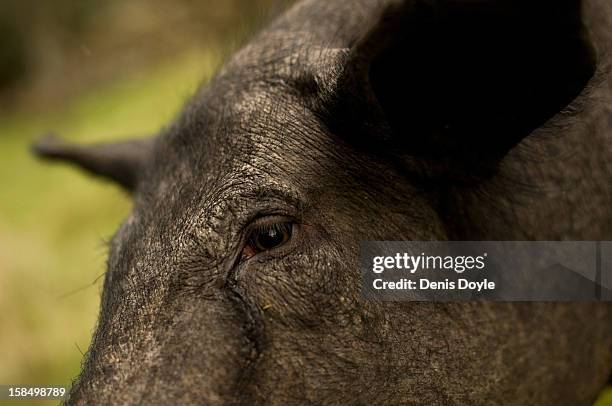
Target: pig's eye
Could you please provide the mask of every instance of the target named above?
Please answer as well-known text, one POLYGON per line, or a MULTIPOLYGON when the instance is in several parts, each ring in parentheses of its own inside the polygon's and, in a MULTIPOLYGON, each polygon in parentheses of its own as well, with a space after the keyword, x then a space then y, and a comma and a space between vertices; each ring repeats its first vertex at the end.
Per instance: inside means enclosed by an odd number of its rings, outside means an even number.
POLYGON ((261 252, 269 251, 281 246, 288 242, 291 238, 293 234, 295 225, 294 221, 289 221, 285 219, 277 219, 273 221, 262 221, 252 227, 247 239, 246 244, 242 252, 241 259, 246 260, 261 252))

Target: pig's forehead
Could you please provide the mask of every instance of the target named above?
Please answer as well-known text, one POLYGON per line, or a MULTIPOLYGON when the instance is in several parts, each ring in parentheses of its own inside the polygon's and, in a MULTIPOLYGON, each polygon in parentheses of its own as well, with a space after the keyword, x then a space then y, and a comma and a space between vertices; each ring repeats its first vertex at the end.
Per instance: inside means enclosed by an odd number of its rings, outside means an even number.
POLYGON ((159 197, 170 194, 163 185, 180 185, 185 189, 200 189, 202 193, 220 188, 227 179, 241 179, 236 185, 252 183, 283 183, 298 186, 313 176, 327 172, 338 158, 339 143, 313 111, 313 103, 326 97, 317 92, 306 93, 300 90, 300 85, 334 93, 348 50, 341 48, 312 46, 304 47, 287 47, 278 45, 273 52, 262 52, 257 48, 248 47, 239 52, 211 82, 196 93, 174 124, 158 142, 152 174, 148 180, 159 197))
POLYGON ((317 133, 321 127, 309 107, 320 100, 328 97, 336 91, 349 49, 311 44, 296 46, 294 41, 288 41, 286 35, 276 38, 272 32, 266 36, 265 47, 258 42, 243 49, 234 56, 208 85, 201 88, 192 98, 166 140, 170 147, 190 147, 190 151, 182 153, 187 156, 194 151, 207 156, 210 163, 217 158, 226 160, 250 152, 247 148, 275 141, 283 143, 286 147, 306 139, 309 133, 317 133), (233 147, 231 154, 226 150, 233 147))
POLYGON ((282 86, 268 86, 264 84, 251 84, 248 89, 239 91, 231 89, 221 94, 213 87, 203 101, 190 104, 177 122, 160 141, 156 151, 154 174, 149 180, 159 197, 173 193, 172 189, 179 186, 184 190, 190 189, 201 195, 211 193, 231 183, 233 188, 260 186, 297 187, 307 179, 307 175, 322 175, 337 159, 338 143, 301 98, 282 86))
POLYGON ((196 169, 211 171, 231 163, 260 160, 275 161, 280 165, 285 161, 290 161, 290 154, 298 152, 305 155, 316 152, 314 143, 318 144, 330 139, 324 132, 324 128, 302 98, 293 94, 283 86, 268 86, 262 84, 250 86, 247 90, 233 93, 229 92, 217 97, 214 93, 207 97, 208 103, 197 105, 188 113, 189 117, 170 136, 170 141, 196 169))

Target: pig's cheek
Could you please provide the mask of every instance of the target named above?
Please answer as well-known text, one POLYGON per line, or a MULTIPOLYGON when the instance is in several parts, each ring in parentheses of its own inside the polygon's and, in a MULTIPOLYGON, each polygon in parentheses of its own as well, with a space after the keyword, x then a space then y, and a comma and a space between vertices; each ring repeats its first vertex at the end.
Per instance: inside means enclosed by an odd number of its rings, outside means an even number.
POLYGON ((347 263, 339 252, 333 252, 328 245, 324 253, 322 249, 314 248, 309 252, 299 253, 293 252, 281 257, 255 260, 243 267, 237 276, 237 283, 244 294, 261 309, 266 319, 275 320, 287 325, 296 324, 313 326, 337 322, 337 318, 350 309, 358 300, 360 289, 359 271, 355 263, 347 263))

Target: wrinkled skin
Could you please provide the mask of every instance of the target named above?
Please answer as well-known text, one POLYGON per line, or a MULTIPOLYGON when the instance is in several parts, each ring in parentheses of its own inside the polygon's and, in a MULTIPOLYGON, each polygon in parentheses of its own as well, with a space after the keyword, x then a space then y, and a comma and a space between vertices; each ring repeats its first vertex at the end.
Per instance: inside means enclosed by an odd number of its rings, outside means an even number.
POLYGON ((440 405, 486 404, 591 405, 612 372, 612 306, 601 303, 376 303, 360 298, 359 242, 363 240, 431 240, 462 239, 503 240, 612 239, 612 135, 610 125, 609 61, 604 58, 612 31, 612 7, 607 0, 585 0, 582 15, 599 59, 595 76, 569 108, 505 148, 485 169, 452 160, 433 160, 394 144, 387 150, 379 129, 389 128, 371 99, 348 87, 358 77, 353 50, 389 1, 306 1, 296 6, 231 59, 212 82, 196 94, 179 118, 155 140, 150 159, 138 165, 139 181, 134 189, 134 210, 113 238, 98 325, 82 371, 70 394, 68 404, 407 404, 440 405), (292 238, 281 247, 245 259, 240 257, 253 220, 257 218, 290 219, 296 223, 292 238))

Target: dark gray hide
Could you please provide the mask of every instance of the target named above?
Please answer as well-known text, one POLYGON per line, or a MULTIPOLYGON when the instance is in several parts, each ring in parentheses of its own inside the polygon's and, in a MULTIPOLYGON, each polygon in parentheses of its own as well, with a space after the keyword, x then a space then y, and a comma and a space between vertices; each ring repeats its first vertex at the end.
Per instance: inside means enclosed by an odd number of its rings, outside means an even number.
POLYGON ((232 58, 211 82, 194 96, 178 119, 148 147, 136 148, 134 160, 109 155, 112 145, 61 154, 69 147, 51 143, 38 152, 71 160, 134 191, 134 210, 113 238, 97 329, 81 373, 72 390, 69 404, 248 404, 591 405, 612 370, 612 306, 604 303, 379 303, 362 301, 357 261, 359 240, 572 240, 612 239, 612 158, 610 64, 612 4, 609 0, 471 1, 307 0, 296 5, 232 58), (261 221, 292 223, 293 236, 281 246, 252 255, 250 235, 261 221), (121 172, 107 169, 120 162, 121 172))

